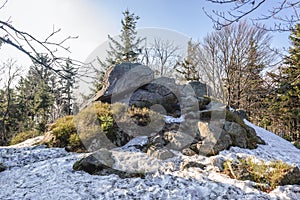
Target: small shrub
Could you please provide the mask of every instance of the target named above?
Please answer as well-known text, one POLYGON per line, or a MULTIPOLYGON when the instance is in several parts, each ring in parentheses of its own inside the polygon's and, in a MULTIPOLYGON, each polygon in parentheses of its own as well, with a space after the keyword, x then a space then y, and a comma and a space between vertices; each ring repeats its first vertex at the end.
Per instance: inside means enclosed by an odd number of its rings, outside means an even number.
POLYGON ((150 129, 154 132, 158 132, 160 129, 164 124, 164 120, 163 115, 162 115, 147 108, 140 108, 132 106, 133 107, 127 107, 127 106, 123 104, 118 103, 112 105, 112 111, 114 118, 117 122, 119 126, 126 127, 126 131, 128 134, 133 136, 137 134, 140 134, 139 130, 135 130, 138 125, 139 127, 148 126, 150 131, 150 129))
POLYGON ((10 145, 14 145, 22 142, 28 139, 36 137, 42 135, 41 133, 36 130, 29 130, 31 131, 27 131, 16 134, 11 140, 10 143, 10 145))
POLYGON ((62 118, 59 118, 51 128, 50 131, 52 131, 53 135, 55 136, 56 140, 53 145, 57 147, 65 147, 69 145, 69 140, 70 136, 76 134, 77 132, 77 130, 74 123, 74 116, 66 116, 62 118))
POLYGON ((83 109, 75 116, 67 116, 59 119, 49 128, 55 137, 54 142, 49 146, 62 147, 68 147, 71 151, 83 150, 83 143, 88 146, 95 145, 108 145, 109 141, 105 140, 108 139, 113 142, 116 138, 116 135, 120 133, 118 129, 118 124, 116 124, 116 120, 121 123, 125 123, 126 127, 131 131, 131 123, 135 123, 141 126, 147 125, 153 120, 155 122, 160 119, 158 114, 146 108, 136 108, 134 107, 128 108, 124 104, 118 103, 111 105, 107 103, 96 102, 83 109))
POLYGON ((76 133, 73 134, 72 133, 68 139, 68 142, 71 148, 73 148, 70 150, 77 149, 75 150, 82 148, 82 145, 79 135, 76 133))
POLYGON ((224 162, 224 168, 223 172, 228 175, 232 178, 240 180, 250 180, 256 182, 259 189, 263 191, 268 192, 274 189, 280 185, 281 181, 288 171, 289 172, 293 167, 281 161, 275 161, 268 163, 263 161, 257 162, 253 161, 250 157, 246 159, 240 159, 236 162, 228 161, 224 162))

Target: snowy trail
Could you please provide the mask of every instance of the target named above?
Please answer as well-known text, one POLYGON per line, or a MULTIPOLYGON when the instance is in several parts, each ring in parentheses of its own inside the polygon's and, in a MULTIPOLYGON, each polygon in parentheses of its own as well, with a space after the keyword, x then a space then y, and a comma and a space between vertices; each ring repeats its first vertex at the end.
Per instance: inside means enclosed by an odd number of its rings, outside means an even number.
MULTIPOLYGON (((238 199, 300 199, 300 186, 289 186, 279 187, 270 193, 264 193, 254 188, 252 182, 235 180, 217 172, 216 167, 210 164, 213 157, 194 156, 188 157, 179 154, 178 156, 166 161, 156 173, 147 175, 144 180, 140 178, 122 179, 115 175, 105 176, 93 176, 83 172, 73 170, 73 164, 86 154, 67 153, 64 149, 54 148, 48 149, 42 146, 38 147, 6 148, 0 148, 0 162, 9 167, 7 170, 0 173, 0 200, 39 199, 68 199, 72 200, 83 199, 184 199, 238 199), (189 168, 184 170, 180 170, 181 163, 188 161, 196 161, 209 166, 203 170, 199 168, 189 168)), ((256 150, 248 150, 234 147, 229 150, 221 152, 217 157, 234 158, 238 155, 246 156, 249 155, 255 156, 260 159, 270 160, 279 159, 300 166, 300 151, 290 143, 273 134, 253 125, 249 124, 256 129, 258 135, 266 141, 268 145, 260 145, 256 150)), ((132 155, 141 156, 140 152, 131 151, 127 151, 132 155)), ((129 148, 134 142, 133 141, 126 146, 129 148)), ((143 141, 136 139, 137 144, 143 141)), ((117 151, 123 151, 120 147, 117 151)))

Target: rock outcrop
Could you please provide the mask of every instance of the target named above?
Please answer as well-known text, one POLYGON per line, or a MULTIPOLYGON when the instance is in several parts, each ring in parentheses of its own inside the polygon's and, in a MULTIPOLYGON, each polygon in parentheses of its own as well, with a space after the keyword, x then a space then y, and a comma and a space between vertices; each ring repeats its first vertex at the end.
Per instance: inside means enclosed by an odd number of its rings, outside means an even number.
POLYGON ((95 101, 99 101, 111 103, 112 99, 117 100, 118 98, 123 99, 128 97, 127 95, 133 92, 140 87, 149 83, 154 80, 154 73, 149 67, 136 63, 123 63, 110 67, 107 71, 105 75, 103 88, 98 92, 94 99, 95 101))
MULTIPOLYGON (((170 124, 166 124, 159 132, 155 132, 149 139, 147 154, 157 158, 166 159, 172 156, 170 149, 182 151, 186 155, 202 154, 203 155, 216 155, 221 151, 227 149, 232 146, 251 149, 256 148, 258 144, 264 144, 263 140, 256 136, 255 131, 246 125, 243 120, 239 115, 227 111, 224 105, 220 103, 212 101, 208 96, 209 91, 207 85, 197 81, 193 81, 183 85, 176 84, 174 79, 163 77, 154 79, 154 72, 149 68, 143 65, 128 63, 123 63, 110 68, 105 75, 105 86, 98 94, 96 100, 112 103, 119 102, 132 106, 143 108, 149 108, 158 105, 157 112, 163 115, 169 115, 175 117, 184 117, 186 119, 180 123, 176 122, 170 124)), ((135 127, 128 124, 128 131, 135 127)), ((149 133, 145 134, 149 136, 149 133)))
MULTIPOLYGON (((139 88, 135 91, 134 92, 131 97, 129 103, 130 106, 145 107, 149 108, 152 106, 157 104, 162 106, 165 109, 166 113, 170 114, 175 113, 180 110, 179 100, 180 96, 180 92, 177 87, 179 87, 175 84, 175 80, 173 79, 162 77, 164 78, 159 78, 154 80, 148 84, 145 85, 139 88)), ((180 112, 177 114, 180 115, 180 112)))
POLYGON ((179 85, 175 83, 175 79, 162 77, 154 79, 154 72, 149 67, 135 63, 123 63, 110 67, 106 72, 104 80, 104 85, 101 91, 98 92, 93 101, 99 101, 111 103, 120 102, 125 103, 130 106, 143 107, 149 108, 154 105, 159 105, 163 107, 166 115, 167 114, 174 116, 179 116, 182 114, 182 110, 186 113, 193 111, 198 111, 200 106, 201 109, 205 109, 205 106, 211 101, 206 97, 207 93, 207 85, 197 81, 191 82, 185 85, 179 85))

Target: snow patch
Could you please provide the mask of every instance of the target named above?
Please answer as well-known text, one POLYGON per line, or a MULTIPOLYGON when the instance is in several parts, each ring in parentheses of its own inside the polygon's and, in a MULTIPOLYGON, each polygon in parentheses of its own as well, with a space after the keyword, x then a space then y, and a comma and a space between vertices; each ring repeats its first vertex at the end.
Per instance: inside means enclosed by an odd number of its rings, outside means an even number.
POLYGON ((144 145, 147 140, 147 136, 137 137, 122 147, 118 148, 112 150, 114 159, 117 160, 114 167, 126 170, 136 169, 143 170, 155 169, 143 179, 139 178, 131 178, 121 179, 117 175, 101 176, 94 176, 84 172, 73 170, 73 164, 81 158, 90 154, 79 154, 66 152, 64 149, 56 148, 52 148, 48 149, 43 146, 20 148, 11 148, 13 147, 0 148, 0 160, 8 169, 0 173, 0 199, 147 199, 220 199, 300 199, 300 186, 282 186, 277 188, 268 194, 260 191, 253 187, 253 182, 234 180, 225 175, 218 173, 218 168, 212 165, 212 160, 217 157, 229 159, 234 159, 239 156, 254 156, 259 159, 270 160, 279 159, 286 162, 300 166, 300 151, 290 143, 275 135, 265 130, 255 126, 246 121, 249 126, 253 127, 261 138, 266 141, 267 145, 260 145, 257 149, 251 150, 234 147, 222 152, 218 155, 213 157, 206 157, 198 155, 190 157, 185 156, 179 153, 174 157, 165 161, 150 158, 144 153, 138 151, 132 152, 127 149, 131 149, 137 145, 144 145), (183 163, 191 161, 201 163, 207 167, 203 169, 195 167, 181 169, 183 163))
POLYGON ((179 118, 175 118, 171 116, 165 116, 165 122, 169 124, 172 123, 182 123, 184 121, 184 117, 182 114, 179 118))

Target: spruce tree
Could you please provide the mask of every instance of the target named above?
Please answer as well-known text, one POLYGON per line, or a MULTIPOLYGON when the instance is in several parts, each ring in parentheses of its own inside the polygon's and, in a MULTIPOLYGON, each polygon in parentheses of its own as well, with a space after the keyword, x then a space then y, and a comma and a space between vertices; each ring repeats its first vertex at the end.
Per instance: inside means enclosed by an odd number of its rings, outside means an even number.
POLYGON ((279 112, 282 113, 282 117, 285 123, 287 130, 291 136, 293 140, 300 139, 300 24, 297 24, 293 30, 289 38, 293 46, 289 48, 289 55, 285 57, 285 62, 286 66, 281 70, 282 76, 279 84, 280 86, 277 92, 277 96, 279 97, 280 107, 279 112))
POLYGON ((136 24, 139 19, 139 16, 137 16, 133 13, 130 13, 129 10, 125 10, 125 12, 123 12, 124 17, 125 18, 121 20, 122 27, 121 31, 121 35, 119 37, 119 41, 114 39, 109 34, 108 37, 110 41, 109 45, 110 49, 111 50, 107 51, 109 57, 105 60, 111 65, 124 62, 136 62, 138 59, 138 57, 141 52, 142 51, 140 46, 142 41, 144 40, 139 37, 137 37, 136 24))
POLYGON ((252 122, 258 124, 265 113, 265 106, 263 102, 265 98, 268 91, 265 82, 261 75, 262 70, 266 67, 259 61, 259 54, 257 50, 258 48, 256 42, 251 40, 250 45, 249 52, 247 56, 247 64, 242 72, 242 76, 240 80, 239 89, 240 94, 239 95, 240 97, 238 101, 239 108, 244 110, 247 112, 248 116, 252 122))
POLYGON ((64 77, 60 77, 61 80, 62 78, 62 95, 61 97, 63 102, 62 115, 69 115, 73 114, 74 105, 75 101, 75 97, 73 93, 74 89, 76 88, 75 86, 76 80, 75 78, 77 74, 77 67, 76 69, 70 60, 69 61, 68 60, 63 68, 64 70, 64 77))
POLYGON ((128 62, 138 62, 138 58, 142 51, 141 43, 145 39, 137 36, 136 26, 137 22, 140 18, 133 13, 126 9, 123 13, 124 17, 121 21, 122 28, 121 31, 121 35, 116 39, 108 35, 109 43, 109 50, 107 50, 107 57, 103 63, 98 57, 98 61, 102 69, 96 71, 98 80, 94 84, 94 88, 92 89, 95 93, 100 90, 103 86, 104 71, 106 71, 109 67, 119 63, 128 62))
POLYGON ((277 73, 269 73, 269 77, 272 81, 273 86, 266 98, 265 102, 267 102, 268 108, 268 112, 263 122, 270 127, 269 129, 277 134, 278 134, 289 140, 300 140, 300 26, 299 24, 291 31, 290 40, 292 45, 289 49, 289 54, 285 57, 284 61, 284 65, 280 67, 277 73))
POLYGON ((197 49, 199 45, 199 43, 194 43, 190 40, 188 43, 187 52, 187 57, 182 61, 177 63, 177 64, 175 67, 176 72, 178 72, 182 77, 183 75, 183 79, 187 81, 199 81, 200 77, 199 70, 199 66, 197 58, 197 49))
MULTIPOLYGON (((50 116, 52 111, 52 107, 54 102, 54 98, 52 90, 50 86, 50 81, 53 74, 49 69, 40 64, 34 63, 30 68, 26 77, 21 79, 20 83, 18 87, 18 101, 23 113, 22 116, 24 124, 23 125, 25 130, 34 128, 43 133, 46 129, 46 124, 50 122, 50 116)), ((46 64, 50 60, 45 56, 40 56, 39 59, 46 64)))

